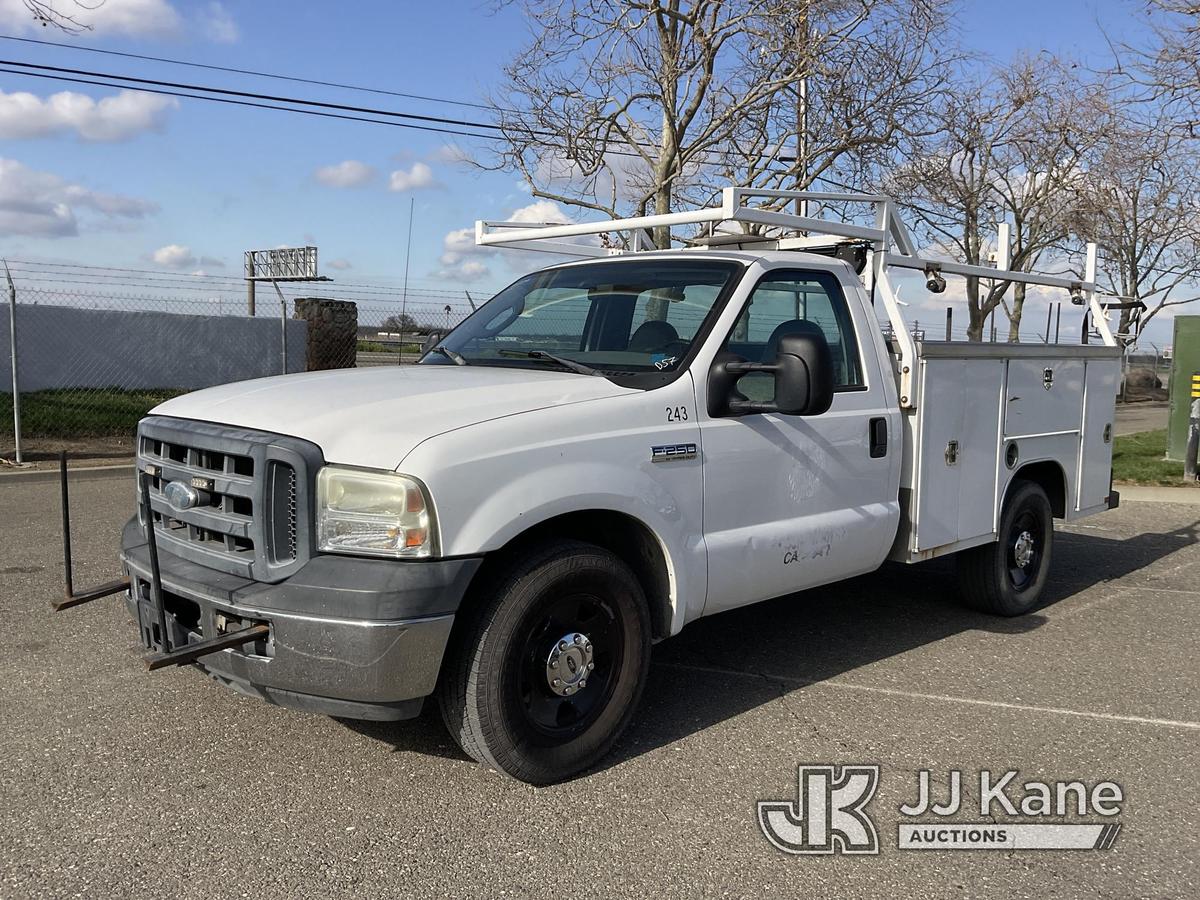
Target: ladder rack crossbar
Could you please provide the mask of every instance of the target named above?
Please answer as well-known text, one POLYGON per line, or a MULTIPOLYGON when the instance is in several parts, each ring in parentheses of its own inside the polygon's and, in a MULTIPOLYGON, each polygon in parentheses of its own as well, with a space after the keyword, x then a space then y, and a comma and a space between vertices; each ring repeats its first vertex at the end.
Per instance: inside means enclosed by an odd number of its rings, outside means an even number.
POLYGON ((1095 290, 1094 283, 1082 281, 1080 278, 1002 269, 943 261, 928 260, 919 257, 890 253, 885 258, 887 265, 914 270, 925 271, 931 268, 944 274, 971 276, 999 281, 1006 281, 1085 291, 1095 290))

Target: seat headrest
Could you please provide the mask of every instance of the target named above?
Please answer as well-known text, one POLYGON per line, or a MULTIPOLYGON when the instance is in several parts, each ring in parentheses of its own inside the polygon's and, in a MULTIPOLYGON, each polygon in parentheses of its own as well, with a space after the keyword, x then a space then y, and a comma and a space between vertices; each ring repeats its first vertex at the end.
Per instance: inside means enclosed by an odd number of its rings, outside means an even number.
POLYGON ((651 320, 643 323, 636 329, 630 339, 628 346, 629 351, 648 352, 662 349, 668 344, 679 339, 678 331, 668 322, 660 320, 651 320))
POLYGON ((764 360, 772 359, 777 355, 779 343, 783 336, 794 334, 807 334, 815 336, 825 337, 823 329, 811 320, 795 319, 782 322, 774 329, 769 338, 764 351, 764 360))

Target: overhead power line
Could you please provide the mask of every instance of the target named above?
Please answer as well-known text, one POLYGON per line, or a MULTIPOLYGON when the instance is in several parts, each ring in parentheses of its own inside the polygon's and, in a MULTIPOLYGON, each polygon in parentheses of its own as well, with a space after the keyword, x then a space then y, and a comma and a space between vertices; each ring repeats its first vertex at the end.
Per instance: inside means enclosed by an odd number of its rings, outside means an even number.
MULTIPOLYGON (((179 90, 198 91, 226 97, 246 98, 262 101, 346 112, 389 117, 422 122, 501 131, 503 126, 490 123, 358 106, 239 90, 145 78, 119 74, 24 62, 16 60, 0 59, 0 65, 11 66, 47 72, 94 78, 114 79, 140 86, 145 85, 179 90)), ((544 137, 553 137, 552 133, 519 128, 530 135, 544 137)))
POLYGON ((488 104, 391 90, 303 77, 216 65, 163 57, 159 57, 29 38, 0 34, 0 39, 77 51, 181 66, 311 85, 396 97, 421 101, 454 105, 496 112, 497 107, 488 104))
MULTIPOLYGON (((201 100, 238 106, 274 110, 348 121, 353 121, 488 140, 495 140, 500 136, 466 132, 461 130, 357 116, 317 110, 276 105, 267 103, 190 93, 147 86, 141 86, 134 89, 154 94, 201 100)), ((117 82, 49 74, 24 70, 0 67, 0 72, 41 79, 122 89, 129 89, 130 85, 117 82)))

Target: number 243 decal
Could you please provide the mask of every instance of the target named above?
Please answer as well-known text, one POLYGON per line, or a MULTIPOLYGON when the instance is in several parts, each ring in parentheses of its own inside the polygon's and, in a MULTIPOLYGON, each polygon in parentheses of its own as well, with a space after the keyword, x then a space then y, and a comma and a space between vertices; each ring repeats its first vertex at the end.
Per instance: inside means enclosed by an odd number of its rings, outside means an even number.
POLYGON ((670 422, 689 421, 688 408, 684 406, 678 406, 676 407, 666 407, 667 421, 670 422))

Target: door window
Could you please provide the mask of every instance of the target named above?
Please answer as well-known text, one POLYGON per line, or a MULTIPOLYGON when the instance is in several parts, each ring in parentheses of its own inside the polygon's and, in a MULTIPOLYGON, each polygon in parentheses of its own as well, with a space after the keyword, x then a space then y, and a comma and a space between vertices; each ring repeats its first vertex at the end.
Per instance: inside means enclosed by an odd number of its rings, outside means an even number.
MULTIPOLYGON (((850 313, 842 288, 833 274, 827 272, 782 270, 768 274, 755 288, 723 347, 749 361, 770 363, 774 358, 783 335, 819 329, 829 344, 833 361, 835 390, 852 390, 865 388, 858 345, 850 313)), ((767 373, 749 373, 738 382, 738 390, 751 400, 771 400, 773 395, 773 379, 767 373)))

